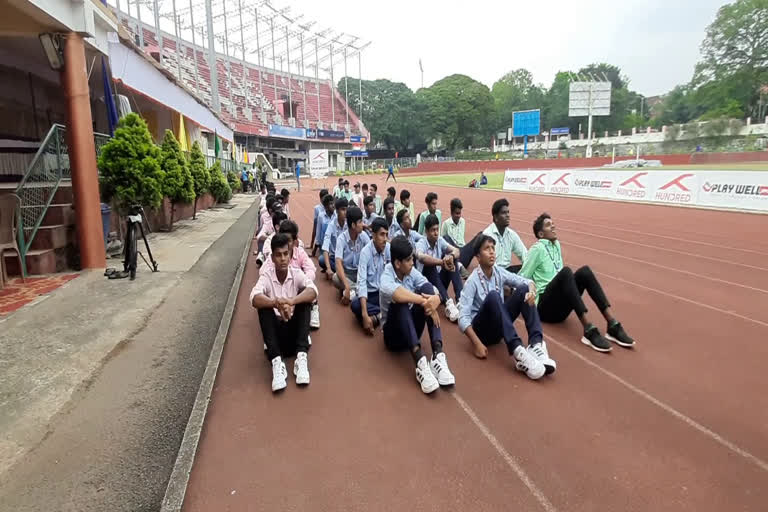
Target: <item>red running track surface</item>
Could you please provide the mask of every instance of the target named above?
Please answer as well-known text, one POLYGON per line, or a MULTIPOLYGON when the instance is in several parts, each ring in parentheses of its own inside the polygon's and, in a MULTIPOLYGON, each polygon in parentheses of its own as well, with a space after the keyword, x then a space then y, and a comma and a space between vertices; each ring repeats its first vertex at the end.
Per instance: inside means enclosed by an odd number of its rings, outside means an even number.
MULTIPOLYGON (((425 397, 417 385, 409 355, 387 353, 379 333, 370 339, 358 328, 351 313, 336 302, 332 286, 319 274, 321 329, 312 334, 311 386, 299 390, 291 380, 286 391, 276 396, 270 392, 271 369, 263 354, 256 313, 247 302, 257 274, 253 256, 249 258, 183 509, 187 511, 297 510, 306 511, 482 510, 607 511, 765 511, 768 503, 768 375, 764 369, 768 356, 768 220, 766 216, 397 183, 396 189, 409 188, 420 212, 426 191, 436 190, 445 219, 451 197, 462 197, 468 237, 489 224, 491 203, 502 195, 511 201, 512 226, 530 246, 532 220, 544 209, 555 218, 567 265, 590 265, 599 277, 619 319, 639 343, 634 351, 615 347, 611 354, 596 353, 579 342, 581 327, 575 316, 560 325, 543 325, 550 352, 559 364, 557 373, 536 383, 515 371, 502 344, 491 349, 488 360, 476 360, 457 327, 444 320, 445 349, 458 384, 425 397)), ((317 189, 292 194, 292 210, 307 241, 317 189)))

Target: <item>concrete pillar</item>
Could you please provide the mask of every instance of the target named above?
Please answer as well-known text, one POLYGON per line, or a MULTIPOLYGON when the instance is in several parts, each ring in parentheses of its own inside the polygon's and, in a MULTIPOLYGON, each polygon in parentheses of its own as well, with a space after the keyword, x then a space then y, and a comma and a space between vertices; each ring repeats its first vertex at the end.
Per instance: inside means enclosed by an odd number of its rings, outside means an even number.
POLYGON ((84 41, 82 35, 70 33, 65 37, 64 54, 65 66, 60 75, 66 98, 69 124, 67 129, 70 160, 79 249, 82 268, 104 268, 106 264, 101 215, 97 165, 87 77, 84 41))

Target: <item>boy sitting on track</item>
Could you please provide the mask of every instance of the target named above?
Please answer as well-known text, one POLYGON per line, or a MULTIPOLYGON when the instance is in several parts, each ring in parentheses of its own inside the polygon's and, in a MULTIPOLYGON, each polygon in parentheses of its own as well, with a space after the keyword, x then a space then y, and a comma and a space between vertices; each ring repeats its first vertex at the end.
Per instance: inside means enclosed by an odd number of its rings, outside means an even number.
POLYGON ((317 289, 313 282, 301 270, 291 267, 290 263, 292 251, 289 235, 278 234, 271 239, 271 256, 273 264, 262 272, 250 295, 250 301, 253 307, 258 309, 259 320, 268 359, 272 362, 272 392, 286 388, 287 371, 282 357, 290 357, 295 353, 294 373, 297 385, 308 385, 310 381, 308 362, 310 319, 311 305, 317 297, 317 289))
POLYGON ((533 282, 510 272, 496 265, 495 242, 493 238, 487 235, 481 235, 475 242, 474 251, 478 261, 478 266, 470 275, 462 292, 459 322, 459 328, 469 339, 472 344, 475 356, 483 358, 487 357, 487 346, 496 344, 503 338, 510 355, 515 358, 517 370, 525 372, 528 377, 535 380, 555 371, 556 363, 549 356, 544 342, 541 324, 535 304, 535 291, 533 282), (528 335, 528 346, 526 350, 515 329, 514 322, 519 314, 524 318, 528 335), (504 294, 505 285, 513 289, 511 294, 505 301, 504 294))
MULTIPOLYGON (((425 221, 427 216, 431 214, 436 216, 438 220, 438 224, 442 219, 442 212, 437 208, 438 196, 435 192, 428 192, 425 198, 425 202, 427 206, 427 209, 419 215, 417 226, 417 230, 421 235, 425 235, 425 221)), ((439 223, 438 228, 439 230, 439 223)))
POLYGON ((374 198, 375 210, 374 210, 377 216, 383 216, 382 201, 377 192, 378 190, 377 184, 373 183, 370 186, 369 195, 374 198))
POLYGON ((370 231, 372 222, 379 216, 375 213, 375 209, 374 198, 371 196, 366 196, 363 200, 363 223, 366 231, 370 231))
POLYGON ((433 214, 428 214, 424 223, 427 236, 422 238, 417 242, 415 248, 418 259, 416 266, 428 281, 435 286, 445 307, 446 316, 452 322, 456 322, 459 317, 459 310, 456 303, 460 300, 463 284, 458 268, 458 262, 459 250, 449 245, 444 239, 439 237, 439 218, 433 214), (448 296, 447 286, 452 283, 456 301, 448 296))
POLYGON ((509 228, 509 203, 507 199, 498 199, 493 203, 491 213, 492 211, 493 221, 483 232, 483 234, 492 237, 496 243, 496 265, 509 271, 515 273, 519 271, 526 258, 527 250, 525 246, 517 233, 509 228), (517 256, 520 261, 521 265, 512 265, 512 256, 513 252, 517 256))
POLYGON ((273 227, 272 231, 264 241, 262 252, 257 257, 256 261, 257 265, 262 266, 264 262, 269 260, 271 252, 271 248, 270 244, 271 240, 277 232, 281 223, 288 218, 286 214, 278 211, 274 213, 270 221, 273 227))
POLYGON ((459 198, 453 198, 450 203, 450 212, 451 216, 442 223, 440 234, 446 241, 450 245, 459 249, 460 253, 459 258, 461 265, 460 271, 463 279, 467 279, 469 275, 467 268, 472 260, 474 253, 472 244, 466 244, 465 239, 465 220, 462 216, 463 204, 459 198))
MULTIPOLYGON (((289 236, 293 248, 290 263, 292 267, 301 270, 310 280, 315 281, 316 273, 316 269, 313 262, 307 254, 301 241, 298 237, 298 225, 293 221, 286 218, 284 214, 275 214, 284 218, 279 225, 278 232, 289 236)), ((312 306, 310 320, 310 328, 319 330, 320 324, 319 307, 316 299, 312 306)), ((274 266, 271 257, 271 248, 270 254, 265 255, 266 261, 259 271, 260 273, 264 272, 267 267, 274 266)), ((270 240, 264 244, 271 243, 271 238, 270 240)))
POLYGON ((575 271, 563 264, 562 252, 553 221, 548 214, 543 213, 534 221, 533 230, 538 242, 532 245, 525 262, 519 274, 532 280, 536 283, 538 311, 542 321, 550 323, 559 323, 565 320, 571 312, 575 311, 584 328, 583 343, 600 352, 609 352, 612 348, 611 343, 602 336, 598 328, 588 319, 586 307, 582 299, 582 293, 586 290, 607 322, 607 338, 626 348, 634 347, 635 342, 624 330, 622 326, 613 316, 609 302, 597 278, 588 266, 584 266, 575 271))
POLYGON ((313 240, 312 257, 316 255, 317 251, 321 249, 327 229, 334 217, 335 209, 335 200, 334 196, 330 194, 326 194, 322 200, 322 206, 323 210, 318 214, 317 226, 317 230, 313 240))
POLYGON ((425 394, 432 393, 441 385, 449 386, 455 384, 455 378, 449 369, 443 349, 442 336, 437 308, 441 305, 439 296, 435 295, 433 287, 419 271, 413 268, 413 248, 405 236, 397 236, 390 244, 391 263, 386 265, 380 280, 380 302, 385 346, 391 351, 409 350, 416 364, 416 378, 425 394), (422 352, 420 339, 426 325, 432 348, 432 357, 430 362, 422 352))
POLYGON ((271 219, 275 212, 282 212, 282 200, 276 196, 267 199, 266 204, 267 210, 265 214, 262 214, 262 223, 261 228, 257 236, 258 248, 257 253, 263 251, 264 243, 267 237, 275 232, 271 219))
MULTIPOLYGON (((313 225, 311 238, 313 253, 314 255, 314 241, 316 240, 318 219, 319 216, 325 209, 323 205, 323 200, 324 196, 328 194, 328 190, 324 188, 319 191, 319 203, 314 207, 313 212, 313 225)), ((311 247, 307 247, 308 249, 311 247)))
POLYGON ((340 233, 337 238, 335 251, 336 271, 333 277, 333 284, 339 290, 341 295, 340 299, 342 304, 346 306, 356 297, 356 289, 359 259, 362 250, 370 240, 369 236, 363 231, 362 212, 358 207, 352 207, 348 209, 346 216, 347 229, 340 233))
POLYGON ((287 188, 283 188, 280 193, 280 195, 282 198, 282 208, 284 213, 290 218, 290 211, 289 204, 290 196, 290 192, 287 188))
POLYGON ((404 188, 400 193, 400 201, 395 203, 395 207, 396 213, 404 209, 408 211, 410 215, 411 221, 414 222, 416 218, 415 215, 415 207, 410 198, 410 192, 404 188))
POLYGON ((388 225, 388 236, 390 240, 391 240, 400 233, 400 227, 397 222, 395 215, 395 204, 394 200, 388 197, 383 203, 384 217, 388 225))
POLYGON ((404 209, 398 212, 396 216, 396 222, 400 229, 399 234, 402 234, 411 244, 415 248, 420 240, 424 238, 419 233, 412 229, 412 219, 408 210, 404 209))
POLYGON ((346 216, 348 205, 347 199, 342 198, 335 199, 335 212, 334 216, 329 223, 325 233, 321 250, 322 250, 318 263, 322 271, 326 273, 326 277, 329 281, 336 270, 335 248, 338 236, 343 232, 346 226, 346 216), (330 266, 330 272, 327 270, 330 266))
POLYGON ((351 302, 351 308, 366 334, 372 335, 381 322, 379 288, 379 281, 384 268, 390 261, 390 245, 388 241, 388 230, 386 222, 383 218, 376 218, 371 225, 372 239, 361 251, 359 259, 357 275, 357 298, 351 302))

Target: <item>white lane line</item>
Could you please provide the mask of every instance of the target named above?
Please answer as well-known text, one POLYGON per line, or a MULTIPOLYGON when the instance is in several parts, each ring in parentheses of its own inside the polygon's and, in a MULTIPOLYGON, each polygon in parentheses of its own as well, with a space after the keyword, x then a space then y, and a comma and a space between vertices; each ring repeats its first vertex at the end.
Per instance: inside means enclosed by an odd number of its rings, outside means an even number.
MULTIPOLYGON (((698 279, 702 279, 720 283, 726 285, 738 287, 765 294, 768 294, 768 290, 763 289, 739 283, 712 277, 705 274, 693 272, 663 265, 632 257, 606 251, 575 243, 569 241, 566 245, 575 247, 593 252, 631 261, 658 268, 683 274, 692 276, 698 279)), ((467 217, 467 221, 477 223, 483 225, 478 221, 467 217)), ((523 236, 527 240, 529 236, 523 236)))
POLYGON ((660 408, 734 453, 753 463, 761 469, 768 472, 768 463, 732 442, 666 403, 656 398, 647 392, 641 389, 608 370, 561 342, 546 333, 545 338, 554 343, 564 350, 641 397, 660 408))
POLYGON ((721 313, 732 316, 739 319, 757 324, 761 326, 768 327, 768 323, 721 308, 720 308, 688 298, 673 294, 637 283, 602 272, 595 272, 598 274, 617 281, 634 286, 669 297, 721 313))
POLYGON ((555 512, 557 510, 537 485, 532 480, 515 457, 511 455, 491 432, 489 428, 480 420, 473 410, 468 404, 455 390, 451 395, 480 431, 528 489, 538 501, 544 510, 548 512, 555 512))
MULTIPOLYGON (((603 239, 649 248, 656 250, 664 251, 707 260, 717 262, 718 266, 722 266, 723 258, 717 258, 694 253, 686 251, 682 251, 653 245, 636 242, 624 239, 601 235, 594 233, 571 229, 572 228, 564 228, 563 231, 603 239)), ((728 263, 729 266, 739 266, 751 269, 768 272, 768 268, 730 261, 728 263)), ((514 219, 521 222, 525 222, 527 220, 515 217, 514 219)))

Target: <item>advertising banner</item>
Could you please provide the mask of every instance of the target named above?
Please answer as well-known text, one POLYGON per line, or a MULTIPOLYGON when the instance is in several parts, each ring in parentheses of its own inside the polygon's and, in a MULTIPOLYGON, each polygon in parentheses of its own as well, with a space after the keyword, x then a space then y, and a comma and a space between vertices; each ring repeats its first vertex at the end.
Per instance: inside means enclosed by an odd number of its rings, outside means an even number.
POLYGON ((748 171, 643 170, 574 169, 570 170, 506 170, 503 185, 504 190, 545 194, 606 198, 625 201, 639 201, 663 204, 702 206, 719 208, 768 211, 768 172, 748 171))
POLYGON ((315 178, 328 176, 329 170, 328 149, 313 149, 309 151, 309 172, 311 177, 315 178))
POLYGON ((269 132, 270 136, 277 137, 304 139, 306 135, 305 129, 301 128, 297 128, 286 126, 270 124, 269 127, 269 132))

